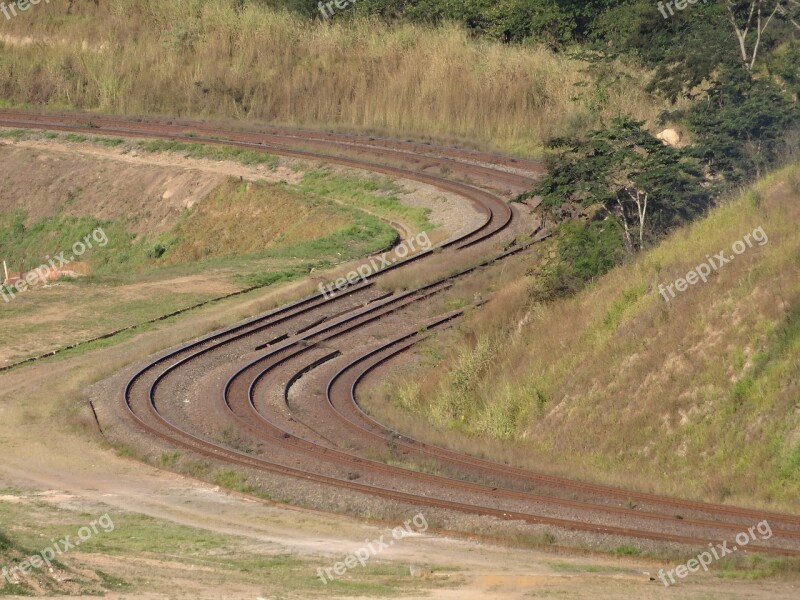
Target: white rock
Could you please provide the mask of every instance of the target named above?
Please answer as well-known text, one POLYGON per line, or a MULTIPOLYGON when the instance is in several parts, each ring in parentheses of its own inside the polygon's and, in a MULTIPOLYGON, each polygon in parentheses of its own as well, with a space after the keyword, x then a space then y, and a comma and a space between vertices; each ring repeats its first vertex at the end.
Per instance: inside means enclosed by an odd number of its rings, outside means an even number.
POLYGON ((672 129, 665 129, 656 136, 660 140, 666 145, 674 147, 678 145, 681 140, 681 136, 676 130, 672 129))

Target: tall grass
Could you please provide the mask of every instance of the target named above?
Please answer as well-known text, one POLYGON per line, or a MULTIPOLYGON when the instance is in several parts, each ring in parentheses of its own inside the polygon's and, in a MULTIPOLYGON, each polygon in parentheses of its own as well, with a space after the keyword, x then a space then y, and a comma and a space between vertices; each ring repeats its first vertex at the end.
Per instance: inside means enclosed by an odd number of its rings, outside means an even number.
POLYGON ((535 47, 515 47, 470 39, 465 31, 453 25, 430 28, 407 24, 391 25, 369 19, 314 22, 246 0, 239 11, 235 2, 219 0, 184 0, 176 3, 151 0, 108 0, 95 7, 93 2, 80 3, 76 14, 66 15, 66 0, 57 0, 6 23, 0 40, 0 95, 7 103, 71 107, 121 113, 154 113, 255 119, 301 126, 326 126, 418 137, 462 138, 521 152, 538 152, 543 139, 554 134, 595 125, 620 113, 644 119, 654 118, 660 104, 641 90, 642 74, 615 69, 615 77, 599 79, 585 72, 587 64, 535 47))

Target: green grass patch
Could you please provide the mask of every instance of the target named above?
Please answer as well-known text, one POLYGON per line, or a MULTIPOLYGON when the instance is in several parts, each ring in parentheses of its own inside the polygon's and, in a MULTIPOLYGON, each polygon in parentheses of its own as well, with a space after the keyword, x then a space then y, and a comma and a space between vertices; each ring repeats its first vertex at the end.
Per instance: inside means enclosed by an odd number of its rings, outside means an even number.
POLYGON ((9 138, 14 140, 19 141, 25 138, 30 132, 29 130, 21 129, 13 129, 11 130, 6 130, 0 131, 0 138, 9 138))
MULTIPOLYGON (((29 596, 34 595, 34 587, 30 583, 31 578, 36 581, 36 587, 43 587, 53 593, 62 591, 57 582, 46 575, 45 567, 31 567, 26 579, 22 579, 19 583, 12 583, 0 576, 0 596, 29 596)), ((30 557, 38 555, 39 551, 31 551, 31 547, 38 547, 31 543, 28 548, 19 543, 0 530, 0 563, 11 571, 13 567, 19 566, 21 562, 28 560, 30 557)), ((94 589, 91 583, 78 575, 74 581, 82 585, 82 592, 89 594, 97 594, 99 590, 94 589)), ((68 568, 59 560, 51 559, 51 564, 58 569, 66 570, 68 568)))
POLYGON ((1 531, 0 532, 0 552, 4 552, 13 549, 17 549, 17 548, 8 536, 1 531))
POLYGON ((305 268, 291 268, 264 273, 238 274, 235 276, 237 282, 247 287, 266 287, 272 285, 294 281, 302 278, 308 275, 309 270, 305 268))
POLYGON ((92 142, 107 147, 117 147, 122 146, 126 143, 124 139, 120 138, 93 137, 89 140, 92 142))
POLYGON ((100 570, 95 571, 102 583, 103 587, 109 590, 116 591, 129 591, 133 588, 132 584, 119 577, 112 575, 100 570))
POLYGON ((800 558, 769 557, 758 554, 738 555, 732 560, 722 561, 715 566, 714 573, 721 578, 755 580, 769 578, 796 578, 800 573, 800 558))
POLYGON ((617 547, 613 549, 613 553, 618 557, 623 556, 637 556, 642 552, 637 548, 630 545, 623 545, 617 547))
POLYGON ((641 284, 631 289, 623 291, 622 296, 617 302, 615 302, 604 318, 604 324, 612 331, 618 327, 624 315, 629 308, 635 305, 638 300, 647 292, 647 287, 641 284))
POLYGON ((106 283, 125 283, 145 271, 169 274, 169 270, 184 264, 190 266, 189 272, 213 268, 233 270, 236 281, 246 286, 263 286, 292 281, 304 276, 313 268, 320 268, 381 251, 393 245, 398 239, 396 231, 381 219, 353 208, 317 199, 310 199, 282 186, 255 183, 252 190, 236 192, 217 203, 217 198, 208 198, 212 206, 186 211, 171 230, 161 235, 136 239, 121 222, 59 214, 29 222, 26 213, 20 210, 0 215, 0 246, 11 270, 23 272, 47 263, 49 259, 63 253, 64 259, 89 263, 92 275, 79 281, 101 280, 106 283), (274 194, 281 194, 280 210, 285 212, 286 229, 277 228, 274 239, 265 239, 256 223, 246 229, 240 226, 242 211, 260 211, 260 218, 269 218, 263 207, 274 194), (314 261, 309 264, 265 271, 262 264, 243 270, 242 259, 314 261), (305 206, 305 219, 300 226, 290 221, 291 202, 305 206), (333 223, 333 230, 308 239, 308 229, 316 223, 333 223), (214 216, 227 233, 223 236, 208 229, 214 216), (88 235, 92 246, 79 256, 72 251, 81 249, 88 235), (90 239, 94 231, 98 239, 90 239))
POLYGON ((402 187, 389 178, 373 177, 367 178, 336 174, 323 169, 307 172, 299 185, 300 190, 311 194, 341 202, 353 207, 369 211, 386 219, 403 221, 421 230, 429 231, 435 226, 428 220, 430 209, 409 206, 401 202, 400 197, 405 193, 402 187))
POLYGON ((304 242, 285 245, 279 245, 275 248, 267 250, 265 255, 273 258, 316 259, 323 257, 337 257, 338 261, 345 261, 386 250, 399 241, 399 235, 395 230, 382 221, 370 215, 351 209, 342 208, 350 217, 351 223, 331 234, 304 242))
POLYGON ((246 165, 264 165, 273 170, 278 166, 280 160, 277 156, 262 152, 254 151, 234 146, 222 146, 190 142, 185 142, 165 140, 147 140, 138 143, 138 148, 144 151, 153 153, 162 152, 172 152, 181 154, 189 158, 217 160, 230 160, 246 165))
POLYGON ((238 491, 244 493, 252 493, 256 489, 254 485, 250 484, 247 476, 234 470, 229 469, 218 472, 214 477, 213 481, 217 485, 238 491))
POLYGON ((72 133, 68 133, 63 136, 64 140, 68 142, 78 143, 82 143, 87 141, 90 139, 86 136, 81 134, 72 133))
POLYGON ((162 466, 168 468, 175 466, 182 455, 182 453, 178 451, 166 451, 161 454, 159 461, 162 466))
MULTIPOLYGON (((103 221, 90 217, 79 217, 60 214, 40 219, 32 223, 27 223, 27 213, 18 210, 0 215, 0 246, 10 269, 24 271, 48 264, 50 258, 57 267, 61 262, 55 258, 63 252, 63 257, 70 261, 88 262, 94 271, 107 272, 117 270, 120 263, 120 256, 129 254, 133 238, 120 223, 103 221)), ((62 267, 68 269, 68 264, 62 267)))

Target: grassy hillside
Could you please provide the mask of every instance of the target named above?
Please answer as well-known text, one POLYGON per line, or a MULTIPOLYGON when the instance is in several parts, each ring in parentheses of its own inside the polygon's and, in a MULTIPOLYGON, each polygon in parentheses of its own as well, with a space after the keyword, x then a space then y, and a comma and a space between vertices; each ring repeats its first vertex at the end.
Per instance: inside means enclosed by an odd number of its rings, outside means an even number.
POLYGON ((109 576, 101 571, 90 571, 83 569, 80 573, 64 565, 61 561, 52 559, 49 567, 43 564, 39 552, 23 547, 0 530, 0 561, 10 575, 0 577, 0 596, 13 596, 17 597, 34 596, 76 595, 103 596, 107 590, 113 589, 120 580, 109 576), (39 558, 40 568, 32 568, 28 564, 28 573, 13 570, 31 557, 39 558))
MULTIPOLYGON (((302 260, 312 261, 319 267, 380 251, 393 243, 398 235, 383 219, 403 221, 421 229, 430 227, 427 209, 406 207, 398 198, 407 191, 387 178, 344 176, 316 167, 296 174, 297 183, 243 182, 228 177, 199 198, 162 214, 158 212, 172 192, 161 195, 148 190, 149 197, 131 205, 124 193, 118 201, 105 198, 109 177, 104 166, 99 177, 66 179, 71 169, 60 164, 59 170, 41 171, 39 185, 45 187, 45 193, 21 196, 18 183, 28 181, 24 173, 10 171, 0 182, 0 250, 12 269, 25 270, 38 267, 47 255, 55 255, 98 227, 103 229, 107 238, 80 258, 90 264, 93 275, 135 275, 199 261, 228 261, 246 258, 302 260)), ((278 168, 278 157, 233 148, 151 141, 131 142, 124 140, 17 130, 0 132, 0 139, 67 142, 69 147, 111 146, 122 156, 134 152, 179 154, 187 158, 226 160, 249 166, 266 165, 272 172, 278 168)), ((31 160, 42 162, 41 157, 8 153, 9 159, 27 167, 31 160)), ((146 179, 145 169, 133 175, 146 179)))
POLYGON ((319 267, 373 253, 389 247, 397 238, 397 233, 387 224, 372 215, 319 198, 303 195, 289 186, 259 182, 243 183, 229 179, 195 207, 185 211, 173 228, 161 235, 136 238, 120 221, 105 221, 89 216, 52 215, 29 223, 24 210, 0 214, 0 248, 9 265, 23 271, 34 268, 45 262, 45 256, 54 256, 85 236, 95 230, 102 229, 107 239, 81 256, 81 260, 90 264, 94 276, 138 276, 145 272, 152 274, 165 267, 192 263, 194 268, 204 266, 197 261, 215 261, 217 268, 223 260, 233 267, 236 260, 266 258, 302 259, 312 261, 319 267))
POLYGON ((410 383, 402 380, 387 384, 397 408, 423 416, 439 430, 432 437, 462 433, 462 447, 505 456, 518 463, 592 478, 718 500, 767 502, 796 510, 800 499, 800 237, 796 228, 800 213, 800 166, 796 165, 773 174, 705 218, 672 234, 663 243, 617 268, 576 296, 543 306, 530 300, 534 277, 525 277, 502 290, 485 309, 476 313, 455 340, 446 335, 427 353, 437 368, 410 383), (706 284, 699 282, 667 303, 659 292, 659 284, 668 285, 722 250, 733 256, 732 245, 761 226, 768 237, 713 273, 706 284))
POLYGON ((409 24, 388 25, 381 21, 360 18, 321 23, 286 12, 276 12, 252 1, 241 3, 220 0, 171 2, 114 0, 78 3, 76 14, 66 15, 66 0, 55 0, 5 24, 0 41, 0 97, 9 105, 68 107, 123 113, 156 113, 257 119, 317 127, 328 126, 380 131, 406 136, 458 137, 511 150, 538 153, 545 139, 554 134, 601 124, 610 117, 621 114, 652 120, 665 105, 642 91, 643 73, 618 66, 603 75, 588 73, 588 64, 536 47, 517 47, 471 39, 463 29, 448 25, 432 28, 409 24))
POLYGON ((410 190, 384 177, 343 175, 326 168, 298 163, 279 164, 276 157, 196 144, 174 145, 49 133, 17 131, 0 133, 17 143, 0 146, 0 154, 7 169, 0 178, 0 260, 6 260, 12 273, 34 269, 62 253, 69 262, 76 244, 89 234, 94 246, 64 267, 80 277, 66 276, 53 285, 41 286, 10 296, 8 288, 0 304, 0 325, 15 331, 0 350, 0 365, 124 328, 145 324, 152 319, 248 288, 295 281, 352 259, 384 250, 397 241, 398 233, 387 221, 401 222, 411 229, 432 229, 427 207, 405 205, 400 201, 410 190), (226 161, 222 172, 244 173, 253 182, 218 173, 222 160, 226 161), (28 172, 36 167, 38 176, 32 183, 28 172))
POLYGON ((186 215, 170 234, 164 237, 164 259, 169 264, 212 258, 219 258, 262 254, 269 257, 301 258, 311 260, 346 260, 369 254, 388 247, 396 240, 397 234, 390 226, 374 217, 351 208, 342 207, 321 198, 307 197, 287 185, 267 185, 259 182, 245 183, 229 180, 208 198, 186 215))

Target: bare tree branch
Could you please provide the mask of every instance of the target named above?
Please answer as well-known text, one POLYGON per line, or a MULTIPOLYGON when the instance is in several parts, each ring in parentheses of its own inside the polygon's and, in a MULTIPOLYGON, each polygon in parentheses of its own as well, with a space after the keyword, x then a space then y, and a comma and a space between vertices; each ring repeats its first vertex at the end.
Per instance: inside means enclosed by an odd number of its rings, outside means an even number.
POLYGON ((740 29, 736 21, 734 10, 734 4, 732 0, 728 0, 727 3, 728 14, 729 20, 737 36, 739 43, 742 61, 746 64, 747 60, 746 37, 748 32, 749 26, 755 6, 756 0, 752 3, 747 25, 744 30, 740 29))
POLYGON ((625 237, 626 245, 629 252, 633 252, 633 245, 628 223, 625 215, 625 211, 624 206, 621 201, 618 194, 616 200, 619 208, 620 218, 623 225, 625 237))
MULTIPOLYGON (((779 10, 778 11, 780 15, 788 18, 786 19, 800 31, 800 24, 791 17, 790 18, 789 13, 779 2, 778 6, 779 10)), ((800 8, 800 3, 796 0, 787 0, 792 4, 800 8)))
POLYGON ((643 241, 648 201, 648 192, 644 192, 633 186, 626 188, 626 192, 636 205, 637 209, 638 223, 639 221, 638 228, 639 248, 643 249, 643 241))
POLYGON ((763 9, 767 0, 753 0, 750 5, 746 24, 742 28, 738 24, 735 11, 736 3, 732 0, 727 0, 727 6, 728 19, 736 35, 743 66, 747 71, 752 71, 756 62, 764 34, 770 25, 776 14, 780 14, 788 19, 796 28, 800 29, 800 24, 788 16, 783 4, 787 1, 796 6, 800 6, 798 0, 778 0, 773 10, 764 21, 763 9), (751 31, 755 15, 755 25, 756 37, 752 51, 748 50, 747 39, 751 31))
POLYGON ((761 25, 761 5, 764 0, 760 0, 759 4, 758 13, 757 37, 749 67, 750 71, 754 67, 763 33, 765 32, 776 13, 781 6, 781 2, 777 2, 775 8, 762 28, 761 25))

